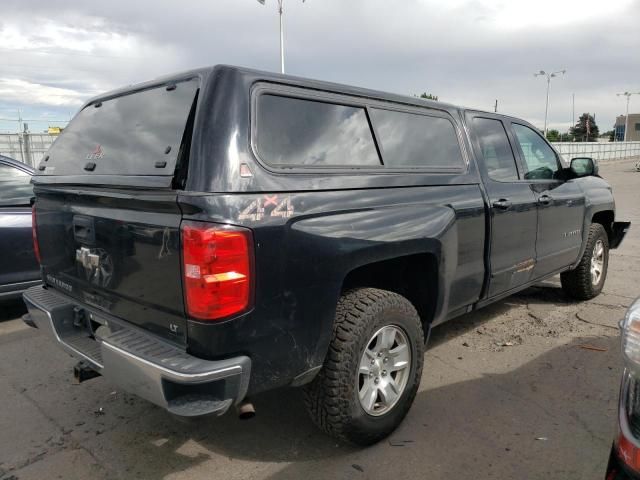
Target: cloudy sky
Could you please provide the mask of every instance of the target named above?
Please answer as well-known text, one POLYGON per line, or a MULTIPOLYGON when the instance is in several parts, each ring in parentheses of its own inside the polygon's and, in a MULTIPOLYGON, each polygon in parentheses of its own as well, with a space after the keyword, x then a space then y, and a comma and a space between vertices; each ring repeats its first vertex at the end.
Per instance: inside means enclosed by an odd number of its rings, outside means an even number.
MULTIPOLYGON (((610 130, 616 115, 624 113, 625 101, 615 93, 640 90, 640 0, 535 0, 306 0, 285 0, 286 73, 406 94, 431 93, 450 103, 490 110, 497 98, 499 111, 518 116, 539 125, 543 125, 546 81, 533 75, 537 70, 567 70, 567 75, 552 82, 549 124, 566 131, 571 120, 571 95, 575 93, 575 113, 593 112, 602 130, 610 130)), ((112 88, 149 79, 162 74, 223 62, 268 70, 279 70, 277 0, 267 0, 264 7, 255 0, 91 0, 3 0, 0 21, 0 120, 0 131, 15 131, 19 110, 34 132, 69 118, 87 98, 112 88)), ((640 111, 640 95, 631 99, 632 110, 640 111)))

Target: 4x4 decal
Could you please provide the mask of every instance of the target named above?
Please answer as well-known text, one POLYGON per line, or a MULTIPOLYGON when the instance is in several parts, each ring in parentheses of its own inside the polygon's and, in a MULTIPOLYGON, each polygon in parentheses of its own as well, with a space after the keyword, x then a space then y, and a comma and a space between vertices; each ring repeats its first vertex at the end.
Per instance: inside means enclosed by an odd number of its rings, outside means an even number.
POLYGON ((247 207, 242 210, 238 217, 239 220, 261 221, 265 216, 287 218, 293 217, 294 209, 290 196, 285 197, 282 201, 278 201, 278 195, 266 195, 262 198, 258 198, 250 203, 247 207), (269 213, 265 212, 271 208, 269 213))
POLYGON ((290 197, 286 197, 283 201, 278 204, 275 209, 271 211, 271 216, 276 217, 289 218, 293 216, 294 210, 290 197))
POLYGON ((247 206, 240 214, 238 218, 240 220, 244 220, 259 221, 264 218, 264 208, 261 199, 256 199, 247 206))

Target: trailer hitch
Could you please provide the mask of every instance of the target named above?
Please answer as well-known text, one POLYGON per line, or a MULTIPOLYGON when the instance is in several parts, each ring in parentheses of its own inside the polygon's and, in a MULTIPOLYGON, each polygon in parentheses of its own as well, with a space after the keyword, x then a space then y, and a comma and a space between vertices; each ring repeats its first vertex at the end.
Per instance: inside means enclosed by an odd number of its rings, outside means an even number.
POLYGON ((97 377, 102 375, 91 367, 88 363, 84 361, 79 361, 74 367, 74 379, 76 384, 79 384, 85 381, 97 377))

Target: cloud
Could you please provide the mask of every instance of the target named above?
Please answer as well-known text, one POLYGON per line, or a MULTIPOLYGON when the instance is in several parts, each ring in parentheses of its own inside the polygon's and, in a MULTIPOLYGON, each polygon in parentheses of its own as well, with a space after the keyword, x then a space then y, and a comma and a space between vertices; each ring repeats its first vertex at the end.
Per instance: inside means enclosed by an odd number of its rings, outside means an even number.
POLYGON ((83 102, 83 95, 75 90, 53 87, 17 79, 0 78, 0 98, 8 102, 40 105, 47 106, 71 106, 75 107, 80 106, 83 102))
MULTIPOLYGON (((576 96, 576 116, 584 111, 595 112, 602 129, 608 129, 625 105, 614 93, 631 89, 639 90, 640 64, 636 59, 640 44, 636 21, 640 16, 640 0, 621 0, 609 5, 593 0, 517 2, 502 0, 404 0, 398 3, 379 0, 310 0, 305 2, 285 0, 286 67, 289 73, 405 94, 429 92, 439 95, 441 100, 475 108, 492 109, 497 98, 500 111, 519 116, 543 126, 546 82, 532 76, 535 71, 567 69, 566 77, 555 79, 551 87, 550 125, 568 128, 571 118, 571 94, 576 96)), ((180 3, 159 3, 151 0, 92 2, 32 0, 28 1, 5 0, 0 24, 3 89, 0 93, 0 109, 16 102, 77 108, 77 102, 103 91, 171 72, 220 62, 271 70, 279 69, 278 21, 275 0, 267 0, 265 7, 254 0, 190 0, 180 3), (17 85, 15 93, 8 91, 6 85, 17 85), (49 100, 47 92, 58 95, 49 100)))

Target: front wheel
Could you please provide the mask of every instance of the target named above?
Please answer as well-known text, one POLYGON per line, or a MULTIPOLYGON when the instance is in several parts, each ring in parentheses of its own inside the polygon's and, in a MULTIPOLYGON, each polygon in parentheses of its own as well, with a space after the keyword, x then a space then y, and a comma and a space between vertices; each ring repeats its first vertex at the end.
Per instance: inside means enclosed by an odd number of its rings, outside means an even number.
POLYGON ((578 266, 573 270, 561 273, 561 284, 564 291, 567 295, 580 300, 587 300, 595 297, 601 292, 605 282, 607 272, 609 256, 609 246, 607 233, 601 224, 595 223, 590 226, 589 233, 585 250, 578 266))
POLYGON ((348 292, 340 298, 337 308, 332 340, 322 369, 314 381, 305 387, 305 401, 312 419, 322 430, 339 439, 359 445, 370 445, 386 437, 401 423, 413 402, 421 379, 424 350, 424 336, 421 321, 413 305, 405 298, 393 292, 370 288, 360 288, 348 292))

